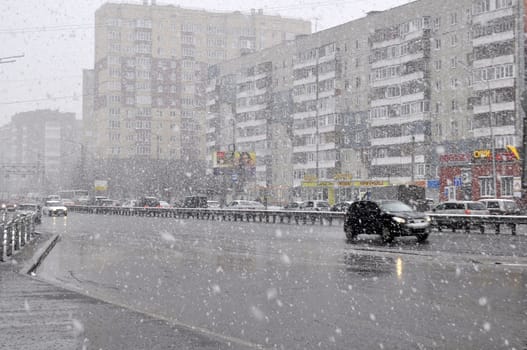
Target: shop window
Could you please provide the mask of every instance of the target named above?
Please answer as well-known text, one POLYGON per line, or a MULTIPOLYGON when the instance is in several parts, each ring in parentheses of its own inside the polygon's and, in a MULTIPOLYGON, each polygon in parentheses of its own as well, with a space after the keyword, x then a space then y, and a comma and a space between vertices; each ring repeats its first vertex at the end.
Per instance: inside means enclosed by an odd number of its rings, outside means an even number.
POLYGON ((501 179, 501 196, 513 196, 513 186, 514 184, 513 177, 506 177, 502 176, 501 179))

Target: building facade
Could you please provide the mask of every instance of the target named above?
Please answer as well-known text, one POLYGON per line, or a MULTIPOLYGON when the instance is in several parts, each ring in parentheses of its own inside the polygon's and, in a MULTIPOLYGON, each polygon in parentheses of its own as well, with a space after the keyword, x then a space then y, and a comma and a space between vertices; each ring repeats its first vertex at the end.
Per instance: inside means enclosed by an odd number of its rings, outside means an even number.
MULTIPOLYGON (((293 65, 291 74, 293 107, 288 119, 292 120, 291 149, 284 143, 284 153, 292 152, 291 198, 318 198, 333 201, 354 199, 360 195, 362 188, 375 184, 416 184, 428 188, 429 195, 437 200, 454 181, 443 168, 442 156, 490 149, 496 157, 508 152, 507 146, 521 148, 524 115, 520 105, 520 95, 524 88, 525 62, 524 2, 519 0, 476 0, 447 1, 418 0, 386 11, 369 13, 366 17, 298 39, 292 44, 277 46, 272 52, 281 52, 281 47, 294 47, 289 59, 293 65)), ((511 190, 500 192, 497 188, 509 188, 509 176, 518 177, 517 170, 505 172, 504 167, 491 164, 492 157, 475 161, 470 156, 465 168, 474 186, 463 184, 463 197, 477 198, 497 195, 510 196, 511 190)), ((264 51, 250 55, 256 63, 264 56, 275 68, 285 59, 264 51)))
POLYGON ((169 167, 186 168, 193 173, 206 158, 206 84, 209 65, 250 53, 294 39, 297 35, 311 33, 311 25, 308 21, 266 15, 260 10, 252 10, 250 14, 238 12, 218 13, 183 8, 171 5, 158 5, 153 1, 144 1, 142 5, 126 4, 106 4, 100 7, 95 14, 95 66, 93 72, 93 112, 90 125, 84 124, 90 138, 93 157, 101 161, 115 160, 121 164, 132 159, 135 168, 152 168, 152 162, 159 161, 170 163, 169 167))
POLYGON ((73 113, 65 113, 49 110, 38 110, 16 114, 12 117, 11 122, 2 128, 3 152, 1 167, 1 176, 3 196, 7 197, 11 194, 22 195, 34 194, 43 195, 54 193, 62 189, 80 188, 82 175, 81 152, 80 124, 73 113))

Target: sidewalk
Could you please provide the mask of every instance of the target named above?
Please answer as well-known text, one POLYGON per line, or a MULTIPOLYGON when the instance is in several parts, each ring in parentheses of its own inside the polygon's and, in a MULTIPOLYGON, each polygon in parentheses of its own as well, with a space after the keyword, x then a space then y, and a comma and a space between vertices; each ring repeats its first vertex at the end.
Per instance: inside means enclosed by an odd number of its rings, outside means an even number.
POLYGON ((49 284, 21 272, 29 268, 50 243, 53 238, 51 234, 41 234, 10 261, 0 264, 0 349, 18 350, 29 349, 33 350, 46 349, 103 349, 107 350, 128 349, 231 349, 240 347, 179 326, 173 326, 163 321, 123 308, 119 307, 70 291, 49 284))

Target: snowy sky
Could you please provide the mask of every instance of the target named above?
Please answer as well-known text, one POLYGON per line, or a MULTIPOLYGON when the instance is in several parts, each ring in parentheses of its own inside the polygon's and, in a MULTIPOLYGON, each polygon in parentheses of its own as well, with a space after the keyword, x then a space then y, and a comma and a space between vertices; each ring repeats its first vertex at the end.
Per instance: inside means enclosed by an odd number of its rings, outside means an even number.
MULTIPOLYGON (((6 124, 15 113, 42 108, 57 109, 64 112, 75 112, 80 119, 82 106, 82 68, 93 68, 94 24, 94 11, 107 0, 0 0, 0 57, 25 55, 14 63, 0 64, 0 125, 6 124)), ((251 8, 264 9, 264 13, 307 19, 313 23, 313 31, 317 22, 318 31, 364 16, 366 12, 374 10, 383 10, 410 2, 410 0, 273 0, 269 1, 237 0, 200 0, 199 8, 209 10, 250 12, 251 8)), ((156 3, 178 5, 185 7, 197 8, 195 0, 163 0, 156 3)), ((134 1, 111 1, 129 3, 134 1)))

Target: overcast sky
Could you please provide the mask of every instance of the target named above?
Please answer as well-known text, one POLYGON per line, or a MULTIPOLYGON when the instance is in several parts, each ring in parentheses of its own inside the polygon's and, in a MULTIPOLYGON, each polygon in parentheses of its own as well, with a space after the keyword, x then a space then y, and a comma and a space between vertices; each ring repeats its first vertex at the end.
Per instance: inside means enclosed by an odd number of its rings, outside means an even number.
MULTIPOLYGON (((102 4, 108 2, 101 0, 0 0, 0 57, 25 55, 14 63, 0 64, 0 125, 7 123, 13 115, 19 112, 45 108, 57 109, 63 112, 73 112, 81 119, 82 93, 82 69, 93 67, 94 26, 94 12, 102 4)), ((383 10, 410 2, 410 0, 277 0, 267 1, 237 0, 201 0, 198 7, 207 10, 231 11, 238 10, 250 13, 250 8, 263 8, 265 13, 306 19, 311 21, 315 31, 315 21, 319 31, 364 16, 366 12, 374 10, 383 10)), ((187 7, 196 8, 196 0, 167 0, 156 2, 160 4, 172 4, 187 7)), ((129 3, 134 1, 111 1, 129 3)))

